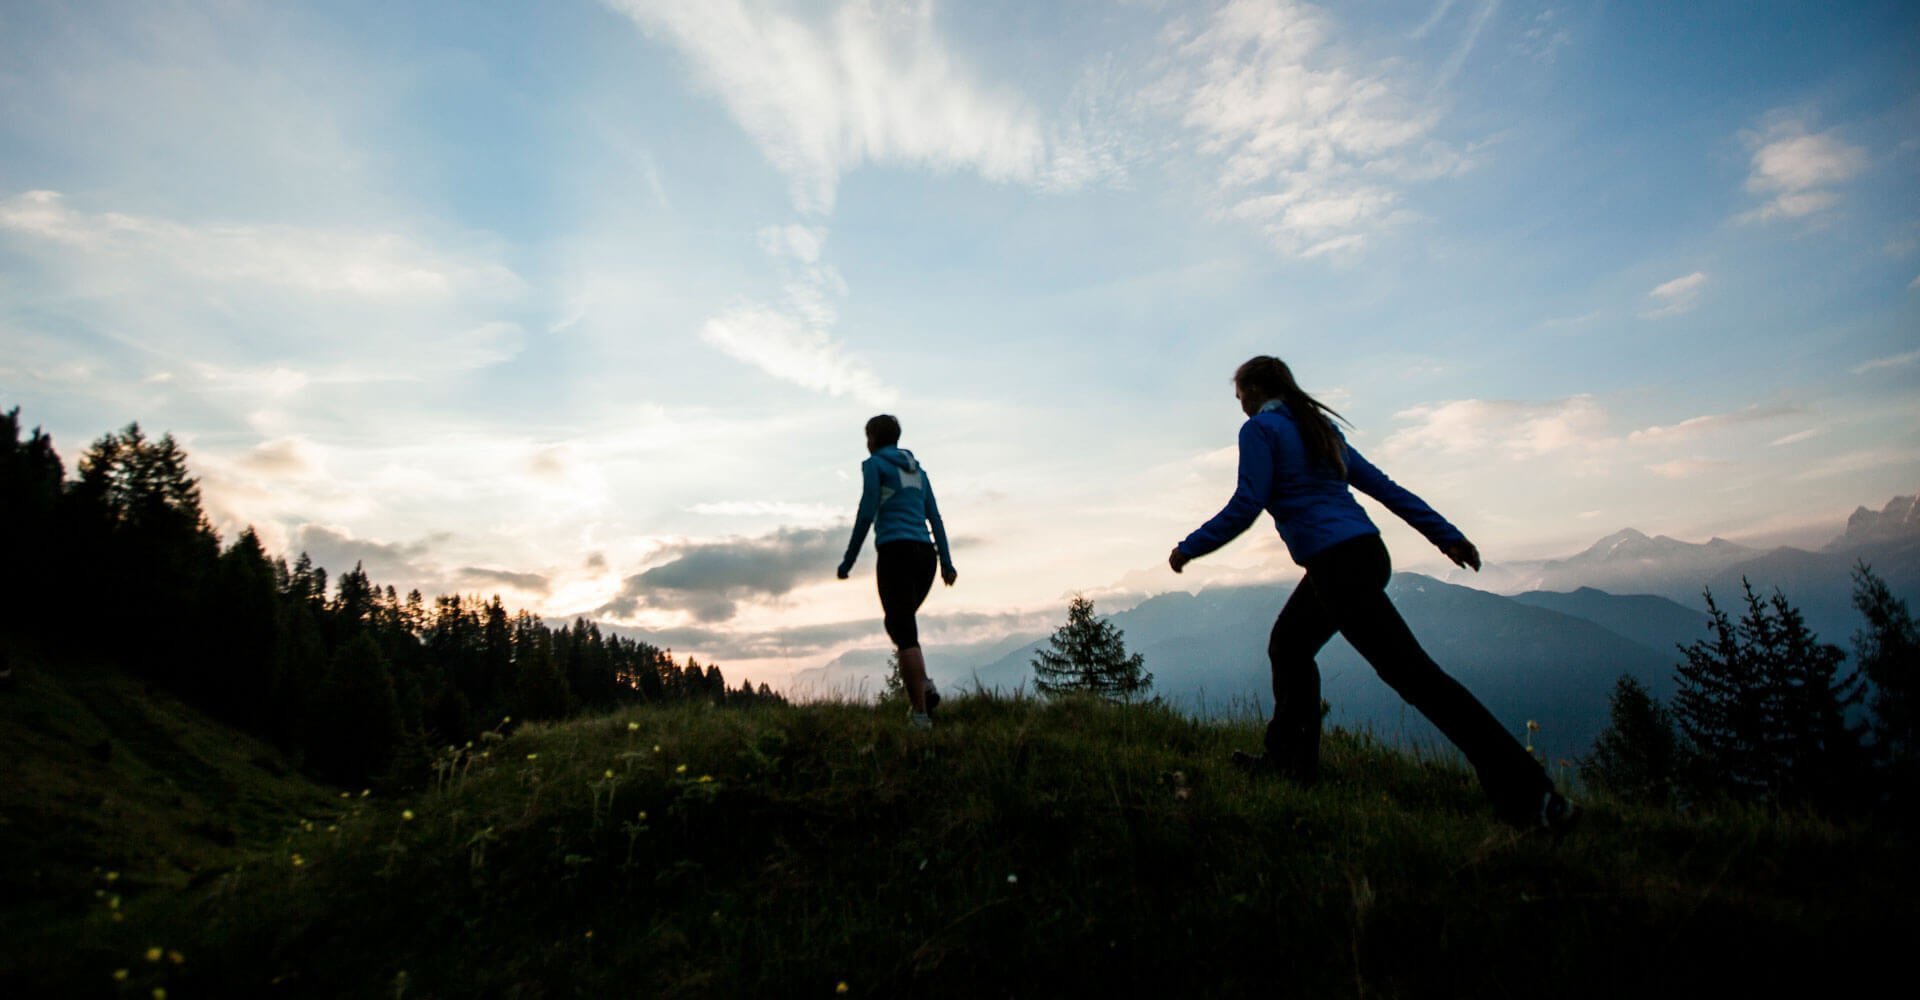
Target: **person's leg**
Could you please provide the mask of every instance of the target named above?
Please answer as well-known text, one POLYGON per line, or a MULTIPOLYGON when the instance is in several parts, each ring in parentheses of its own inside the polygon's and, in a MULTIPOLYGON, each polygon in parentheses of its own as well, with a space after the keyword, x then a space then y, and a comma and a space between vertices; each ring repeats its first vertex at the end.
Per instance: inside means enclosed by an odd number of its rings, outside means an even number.
POLYGON ((1496 809, 1509 819, 1523 821, 1539 810, 1542 796, 1553 788, 1543 768, 1466 688, 1448 675, 1426 654, 1383 590, 1392 569, 1384 546, 1375 535, 1340 545, 1312 561, 1310 575, 1343 635, 1391 687, 1435 725, 1467 758, 1496 809))
POLYGON ((876 568, 877 583, 883 608, 885 628, 896 647, 902 680, 914 715, 926 713, 926 680, 924 656, 920 646, 915 615, 931 588, 935 566, 935 557, 932 545, 895 542, 881 546, 876 568))
POLYGON ((1321 723, 1320 677, 1315 656, 1337 630, 1332 617, 1316 594, 1311 574, 1300 581, 1276 618, 1267 650, 1271 664, 1274 713, 1265 734, 1266 764, 1302 783, 1312 783, 1317 777, 1321 723))

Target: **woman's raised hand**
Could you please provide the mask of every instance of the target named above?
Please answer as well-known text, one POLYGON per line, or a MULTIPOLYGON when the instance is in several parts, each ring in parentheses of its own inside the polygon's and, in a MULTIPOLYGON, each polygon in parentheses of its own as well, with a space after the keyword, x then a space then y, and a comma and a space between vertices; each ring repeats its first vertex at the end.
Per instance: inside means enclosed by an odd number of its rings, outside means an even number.
POLYGON ((1463 567, 1470 567, 1477 573, 1481 568, 1481 559, 1476 547, 1468 540, 1463 539, 1443 548, 1443 552, 1457 565, 1463 567))

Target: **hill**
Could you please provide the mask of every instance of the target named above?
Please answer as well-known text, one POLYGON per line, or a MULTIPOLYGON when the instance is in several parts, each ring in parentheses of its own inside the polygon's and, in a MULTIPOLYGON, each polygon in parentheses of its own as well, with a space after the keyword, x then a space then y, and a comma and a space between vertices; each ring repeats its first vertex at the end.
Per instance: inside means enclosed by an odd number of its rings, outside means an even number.
MULTIPOLYGON (((1429 653, 1475 693, 1516 734, 1532 719, 1543 726, 1537 742, 1554 758, 1583 755, 1607 721, 1609 692, 1620 673, 1630 673, 1657 692, 1669 692, 1675 654, 1670 643, 1658 648, 1647 643, 1667 639, 1690 615, 1695 639, 1703 634, 1703 616, 1658 598, 1622 598, 1592 590, 1564 602, 1553 597, 1511 598, 1444 583, 1419 574, 1396 574, 1389 586, 1390 596, 1429 653), (1612 622, 1620 632, 1597 623, 1594 616, 1612 622)), ((1270 668, 1264 651, 1275 614, 1291 592, 1291 584, 1219 588, 1161 595, 1111 617, 1131 649, 1142 653, 1156 678, 1155 692, 1183 707, 1208 714, 1270 707, 1270 668)), ((1343 638, 1336 637, 1321 655, 1322 697, 1330 703, 1332 721, 1405 741, 1436 743, 1440 736, 1387 686, 1343 638)), ((1035 641, 954 680, 1011 690, 1030 679, 1035 641)))
POLYGON ((1596 804, 1584 826, 1562 842, 1508 830, 1493 821, 1468 777, 1444 763, 1399 755, 1362 737, 1334 736, 1316 789, 1251 779, 1223 763, 1228 750, 1258 737, 1253 721, 1200 722, 1162 708, 978 696, 954 699, 934 732, 919 734, 864 705, 650 706, 572 723, 533 726, 457 760, 440 790, 346 802, 317 829, 293 825, 248 843, 246 859, 204 883, 129 897, 116 923, 103 911, 12 928, 0 953, 0 988, 21 996, 168 990, 174 995, 1043 995, 1113 993, 1609 996, 1810 983, 1837 991, 1891 968, 1915 917, 1910 844, 1890 833, 1758 812, 1703 810, 1689 817, 1596 804))

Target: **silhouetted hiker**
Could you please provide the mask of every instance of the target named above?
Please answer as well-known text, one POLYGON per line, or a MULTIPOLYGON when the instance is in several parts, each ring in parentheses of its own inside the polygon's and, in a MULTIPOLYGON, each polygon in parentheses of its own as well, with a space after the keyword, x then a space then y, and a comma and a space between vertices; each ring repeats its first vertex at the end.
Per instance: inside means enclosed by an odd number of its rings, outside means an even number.
POLYGON ((870 418, 865 427, 869 457, 862 464, 863 493, 847 552, 837 571, 840 579, 848 579, 870 526, 874 526, 877 557, 877 585, 887 633, 897 648, 901 676, 911 704, 910 723, 917 728, 931 727, 929 710, 937 705, 938 694, 931 694, 914 616, 931 589, 935 571, 936 548, 942 579, 951 587, 957 578, 943 524, 926 474, 911 452, 896 447, 902 432, 897 418, 884 414, 870 418))
POLYGON ((1248 419, 1239 430, 1238 487, 1224 509, 1172 549, 1168 563, 1177 574, 1190 560, 1215 551, 1248 528, 1263 509, 1271 514, 1291 557, 1307 571, 1278 615, 1268 645, 1276 710, 1265 735, 1263 756, 1235 751, 1234 763, 1310 783, 1317 777, 1321 720, 1320 678, 1314 656, 1338 631, 1392 688, 1430 720, 1467 756, 1500 816, 1517 825, 1561 831, 1574 821, 1578 810, 1554 789, 1543 768, 1478 700, 1427 656, 1384 592, 1391 573, 1390 558, 1377 529, 1348 489, 1359 488, 1409 523, 1459 565, 1480 569, 1478 550, 1463 534, 1416 496, 1390 480, 1347 444, 1332 419, 1340 415, 1302 391, 1282 360, 1263 355, 1249 360, 1234 373, 1236 395, 1248 419))

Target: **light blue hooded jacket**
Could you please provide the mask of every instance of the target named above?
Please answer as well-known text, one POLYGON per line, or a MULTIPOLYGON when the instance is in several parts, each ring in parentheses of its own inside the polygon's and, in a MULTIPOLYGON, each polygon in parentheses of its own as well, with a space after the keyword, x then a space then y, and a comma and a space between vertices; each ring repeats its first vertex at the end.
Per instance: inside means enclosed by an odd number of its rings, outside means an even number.
POLYGON ((875 451, 862 464, 863 492, 851 539, 839 571, 848 573, 856 560, 870 526, 874 528, 876 545, 897 541, 929 542, 929 525, 943 571, 953 571, 948 541, 927 474, 910 452, 894 446, 886 446, 875 451))

